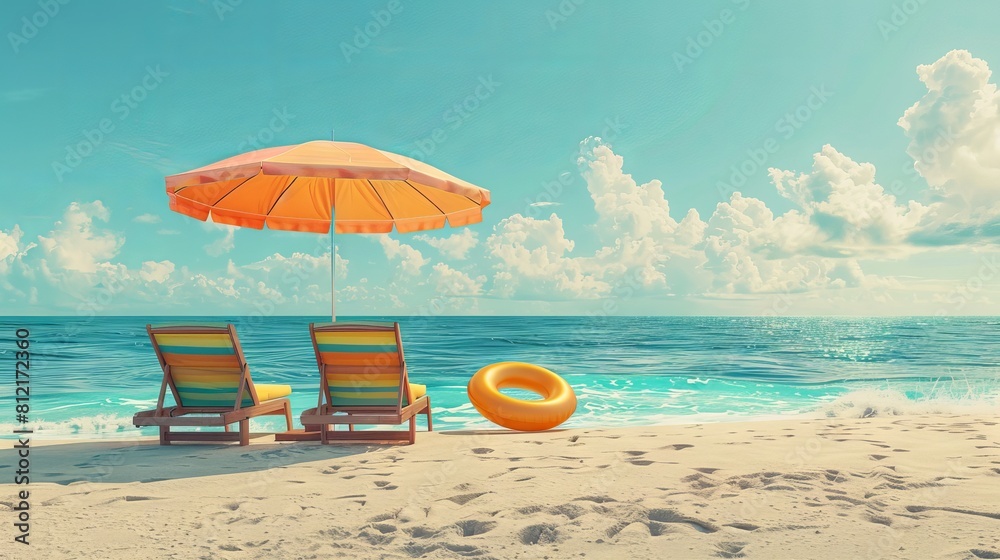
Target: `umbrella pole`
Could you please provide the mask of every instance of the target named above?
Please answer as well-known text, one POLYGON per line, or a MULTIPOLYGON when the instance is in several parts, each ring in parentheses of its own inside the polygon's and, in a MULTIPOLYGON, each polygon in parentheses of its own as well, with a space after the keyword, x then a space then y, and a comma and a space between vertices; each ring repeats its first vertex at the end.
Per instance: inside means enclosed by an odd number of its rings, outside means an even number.
POLYGON ((337 276, 337 255, 333 243, 333 234, 336 229, 331 223, 330 226, 330 320, 336 322, 337 318, 337 293, 334 289, 334 280, 337 276))

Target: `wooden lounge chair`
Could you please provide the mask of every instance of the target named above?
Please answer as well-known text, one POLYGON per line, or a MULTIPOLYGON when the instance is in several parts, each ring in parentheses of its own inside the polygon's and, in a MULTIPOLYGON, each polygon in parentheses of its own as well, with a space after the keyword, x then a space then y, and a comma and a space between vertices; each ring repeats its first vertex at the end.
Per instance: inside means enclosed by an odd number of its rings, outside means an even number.
POLYGON ((135 426, 159 426, 160 445, 167 445, 174 441, 239 441, 240 445, 249 445, 249 418, 268 415, 284 415, 288 429, 292 428, 290 401, 285 397, 291 393, 290 385, 254 385, 233 325, 223 327, 199 326, 153 327, 147 324, 147 331, 163 371, 163 377, 156 409, 137 413, 132 420, 135 426), (224 426, 224 432, 170 432, 171 426, 224 426), (172 393, 176 406, 165 407, 165 395, 168 387, 172 393), (239 423, 239 433, 230 433, 230 424, 239 423))
POLYGON ((307 410, 299 417, 307 432, 318 430, 320 441, 324 443, 333 440, 407 441, 411 444, 415 442, 416 414, 426 414, 428 431, 432 431, 431 405, 425 386, 409 383, 398 323, 352 323, 310 324, 310 330, 320 375, 320 394, 317 408, 307 410), (397 425, 409 421, 409 431, 354 431, 354 424, 397 425), (348 431, 335 431, 332 427, 338 425, 348 425, 348 431))

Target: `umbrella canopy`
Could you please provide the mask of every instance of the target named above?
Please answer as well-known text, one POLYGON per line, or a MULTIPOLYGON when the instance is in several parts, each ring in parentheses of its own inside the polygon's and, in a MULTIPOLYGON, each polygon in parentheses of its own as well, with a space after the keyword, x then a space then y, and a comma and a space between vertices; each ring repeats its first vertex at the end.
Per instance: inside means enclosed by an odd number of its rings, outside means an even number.
POLYGON ((166 177, 166 189, 171 209, 202 221, 210 217, 217 223, 256 229, 265 228, 331 234, 331 282, 334 276, 333 233, 388 233, 395 229, 401 233, 474 224, 482 221, 482 209, 490 203, 490 192, 414 159, 355 143, 327 141, 313 141, 298 145, 269 148, 241 154, 195 170, 166 177))
POLYGON ((490 203, 490 192, 417 160, 356 143, 325 141, 314 141, 298 145, 269 148, 241 154, 195 170, 166 177, 166 187, 171 210, 205 221, 211 215, 213 222, 243 227, 327 233, 333 221, 335 233, 370 233, 407 232, 443 228, 446 222, 454 228, 482 221, 482 208, 490 203))

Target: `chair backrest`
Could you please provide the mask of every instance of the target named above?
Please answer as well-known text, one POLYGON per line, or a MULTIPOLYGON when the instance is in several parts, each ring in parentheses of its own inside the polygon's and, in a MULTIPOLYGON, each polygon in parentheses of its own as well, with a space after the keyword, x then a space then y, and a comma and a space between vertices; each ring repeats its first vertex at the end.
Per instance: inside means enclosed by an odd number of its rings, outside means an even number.
POLYGON ((234 327, 230 324, 225 326, 173 326, 153 327, 147 324, 147 330, 177 405, 188 408, 235 408, 237 400, 242 394, 241 408, 258 404, 249 373, 234 327), (245 385, 243 381, 246 369, 245 385))
POLYGON ((311 324, 310 329, 320 373, 322 378, 321 389, 330 405, 336 407, 392 408, 397 410, 410 402, 405 363, 398 323, 366 322, 311 324))

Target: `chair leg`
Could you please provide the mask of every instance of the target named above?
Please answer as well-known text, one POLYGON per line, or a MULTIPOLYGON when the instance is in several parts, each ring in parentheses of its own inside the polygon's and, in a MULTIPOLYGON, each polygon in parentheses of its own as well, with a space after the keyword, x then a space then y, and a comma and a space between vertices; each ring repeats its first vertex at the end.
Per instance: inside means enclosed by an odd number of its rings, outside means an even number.
POLYGON ((410 418, 409 423, 409 444, 415 444, 416 422, 416 414, 410 418))
POLYGON ((291 412, 290 403, 286 402, 284 405, 284 413, 286 421, 287 430, 292 430, 292 417, 291 412))
POLYGON ((169 426, 159 426, 159 441, 160 445, 170 445, 169 436, 169 426))
POLYGON ((229 423, 224 426, 224 430, 225 432, 229 432, 231 431, 229 423))
POLYGON ((249 445, 249 419, 239 420, 240 436, 240 446, 245 446, 249 445))
POLYGON ((425 410, 427 421, 427 426, 428 432, 433 432, 432 421, 432 415, 431 411, 430 398, 428 397, 427 407, 425 410))
POLYGON ((321 444, 328 444, 328 432, 329 426, 326 424, 324 424, 319 426, 321 444))
POLYGON ((349 424, 348 427, 348 431, 354 432, 354 426, 353 424, 349 424))

